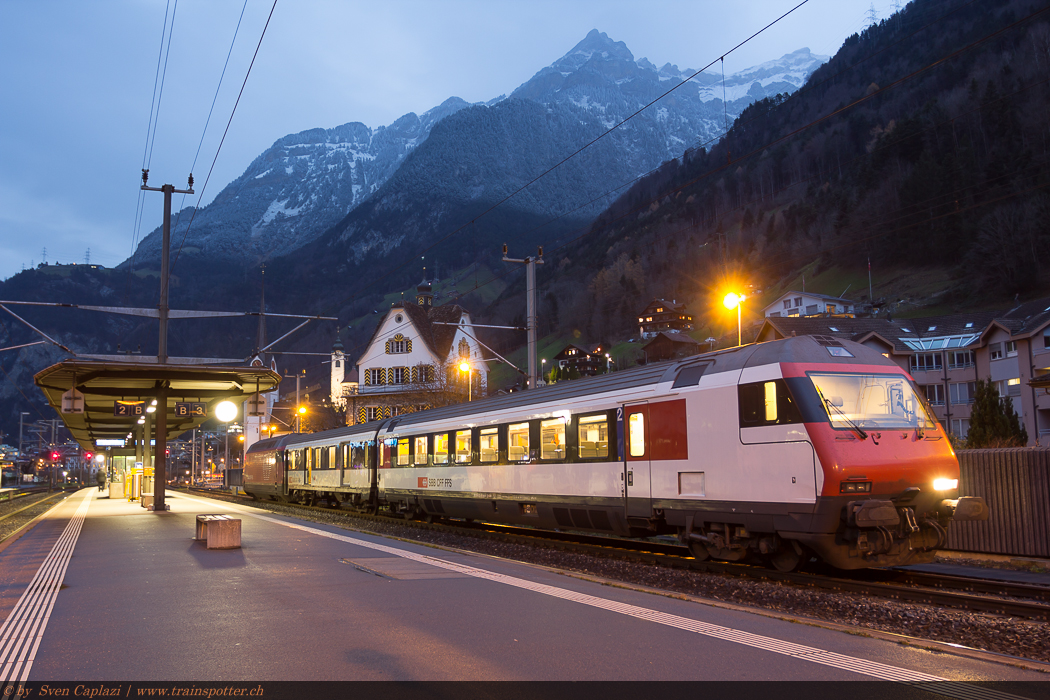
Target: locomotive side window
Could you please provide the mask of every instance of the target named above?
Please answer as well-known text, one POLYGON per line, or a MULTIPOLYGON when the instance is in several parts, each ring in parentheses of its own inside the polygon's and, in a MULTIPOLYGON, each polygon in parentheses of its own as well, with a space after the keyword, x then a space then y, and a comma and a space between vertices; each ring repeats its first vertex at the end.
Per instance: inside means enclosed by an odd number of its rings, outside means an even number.
POLYGON ((455 459, 456 463, 469 463, 471 459, 472 446, 471 445, 471 430, 463 430, 455 432, 455 448, 456 452, 455 459))
POLYGON ((449 460, 449 437, 447 433, 442 433, 434 436, 434 465, 441 465, 447 464, 449 460))
POLYGON ((579 457, 583 459, 606 458, 609 453, 608 433, 609 434, 607 417, 605 414, 589 416, 581 416, 578 420, 578 441, 579 457))
POLYGON ((479 451, 480 462, 485 463, 492 463, 498 461, 498 428, 494 427, 492 428, 481 429, 479 437, 479 451))
POLYGON ((529 423, 512 424, 508 426, 508 460, 512 462, 519 462, 526 461, 529 456, 529 423))
POLYGON ((739 409, 741 427, 750 427, 802 423, 802 418, 800 412, 791 395, 783 379, 743 384, 738 387, 739 409))
POLYGON ((415 438, 414 461, 413 459, 415 465, 426 465, 428 461, 428 455, 427 436, 420 436, 415 438))
POLYGON ((410 465, 410 442, 409 438, 400 438, 397 443, 397 450, 396 465, 399 467, 405 467, 410 465))
POLYGON ((565 458, 565 421, 561 418, 541 421, 541 459, 548 460, 560 460, 565 458))
POLYGON ((644 413, 630 413, 628 423, 629 454, 633 457, 643 457, 645 454, 645 424, 644 413))

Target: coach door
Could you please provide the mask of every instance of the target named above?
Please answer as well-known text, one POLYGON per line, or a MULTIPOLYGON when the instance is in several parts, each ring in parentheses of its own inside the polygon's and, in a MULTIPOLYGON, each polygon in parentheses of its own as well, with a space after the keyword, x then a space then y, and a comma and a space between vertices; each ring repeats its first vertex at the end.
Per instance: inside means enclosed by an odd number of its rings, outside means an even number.
POLYGON ((626 513, 627 517, 651 517, 650 452, 650 410, 647 404, 625 405, 623 409, 624 421, 623 425, 625 446, 624 487, 626 513))

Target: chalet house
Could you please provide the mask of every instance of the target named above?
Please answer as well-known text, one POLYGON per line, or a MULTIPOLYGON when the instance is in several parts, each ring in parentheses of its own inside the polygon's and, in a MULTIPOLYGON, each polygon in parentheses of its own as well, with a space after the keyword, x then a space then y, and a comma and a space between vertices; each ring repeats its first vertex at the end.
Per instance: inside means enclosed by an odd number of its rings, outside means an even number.
POLYGON ((561 371, 563 376, 574 368, 578 371, 580 376, 594 376, 599 373, 599 368, 607 362, 604 356, 600 351, 589 352, 575 345, 569 344, 553 357, 553 362, 561 371))
POLYGON ((906 319, 808 318, 766 318, 756 340, 760 342, 796 335, 822 335, 852 340, 876 349, 910 373, 929 401, 937 418, 949 433, 964 439, 968 433, 976 380, 991 379, 1001 396, 1009 398, 1028 434, 1030 446, 1050 445, 1050 390, 1041 388, 1050 376, 1050 298, 1024 303, 1006 312, 978 312, 944 316, 906 319))
POLYGON ((659 332, 672 333, 684 333, 694 329, 693 316, 687 312, 684 303, 678 303, 674 300, 654 299, 649 304, 638 316, 638 321, 640 334, 643 339, 654 338, 659 332))
POLYGON ((763 309, 763 315, 768 318, 787 317, 839 316, 853 316, 855 312, 854 302, 847 299, 811 293, 791 291, 784 294, 763 309))
POLYGON ((343 346, 337 341, 332 350, 332 402, 346 410, 348 426, 467 399, 467 382, 471 381, 470 392, 475 396, 483 396, 487 391, 487 375, 486 360, 468 312, 456 304, 433 306, 432 285, 425 281, 417 287, 416 303, 396 302, 381 318, 369 342, 353 368, 348 368, 343 346), (459 366, 464 363, 470 368, 465 372, 459 366))
POLYGON ((657 361, 684 358, 701 353, 701 342, 683 333, 668 334, 661 332, 649 342, 642 347, 646 364, 657 361))

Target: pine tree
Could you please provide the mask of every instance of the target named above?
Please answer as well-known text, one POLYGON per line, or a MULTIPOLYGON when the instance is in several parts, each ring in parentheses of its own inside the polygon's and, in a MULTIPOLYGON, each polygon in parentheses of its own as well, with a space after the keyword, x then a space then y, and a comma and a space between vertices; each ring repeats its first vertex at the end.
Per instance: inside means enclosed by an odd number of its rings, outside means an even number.
POLYGON ((1026 430, 1023 426, 1008 397, 1000 397, 991 379, 976 381, 975 399, 971 413, 970 426, 967 437, 967 448, 971 449, 1005 447, 1018 447, 1027 445, 1028 439, 1026 430))

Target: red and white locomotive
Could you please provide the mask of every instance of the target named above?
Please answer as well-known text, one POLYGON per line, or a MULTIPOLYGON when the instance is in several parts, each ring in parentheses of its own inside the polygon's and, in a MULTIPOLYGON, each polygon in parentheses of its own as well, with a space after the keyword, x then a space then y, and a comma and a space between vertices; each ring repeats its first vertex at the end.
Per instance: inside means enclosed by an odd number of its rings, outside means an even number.
POLYGON ((958 497, 958 463, 947 438, 909 376, 880 353, 858 344, 823 336, 801 336, 713 353, 313 434, 289 435, 258 442, 247 452, 243 489, 255 497, 387 509, 412 517, 451 517, 640 537, 677 533, 697 557, 733 560, 759 556, 785 571, 812 554, 842 569, 926 562, 944 542, 950 520, 985 520, 989 514, 982 498, 958 497))

